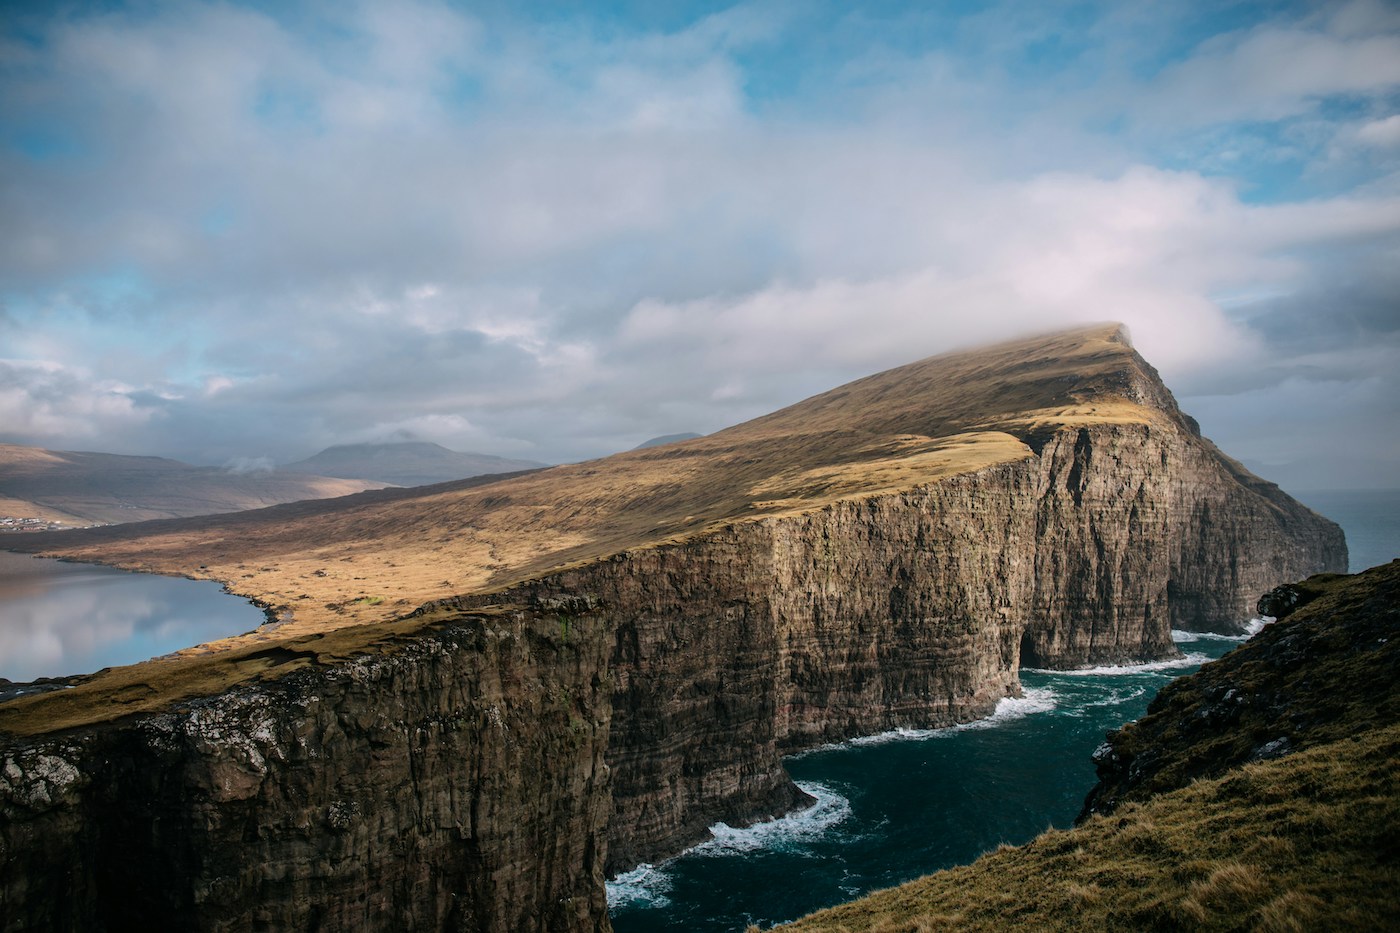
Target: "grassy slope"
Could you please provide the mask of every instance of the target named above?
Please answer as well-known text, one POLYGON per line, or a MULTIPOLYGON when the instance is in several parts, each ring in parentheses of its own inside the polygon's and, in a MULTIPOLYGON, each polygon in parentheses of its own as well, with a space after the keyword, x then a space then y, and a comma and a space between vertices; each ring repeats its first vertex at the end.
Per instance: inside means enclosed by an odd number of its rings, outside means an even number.
POLYGON ((1094 816, 1077 829, 1049 832, 1026 846, 1005 848, 969 864, 815 914, 786 928, 796 933, 886 933, 937 930, 1336 930, 1400 929, 1400 681, 1392 670, 1400 635, 1400 560, 1361 575, 1314 580, 1325 595, 1235 653, 1172 685, 1151 716, 1124 730, 1129 739, 1115 744, 1166 764, 1112 814, 1094 816), (1224 719, 1210 711, 1232 684, 1256 701, 1242 717, 1224 719), (1249 762, 1260 742, 1282 733, 1304 750, 1278 758, 1249 762))
POLYGON ((1060 424, 1100 421, 1150 421, 1168 416, 1123 398, 1124 389, 1146 369, 1112 325, 925 360, 849 384, 781 411, 703 438, 505 478, 425 487, 408 496, 363 495, 320 508, 281 507, 253 513, 28 537, 14 546, 126 567, 221 580, 236 592, 294 611, 296 632, 399 617, 433 598, 494 590, 578 562, 599 559, 623 550, 679 540, 730 522, 819 508, 839 498, 904 488, 1032 455, 1022 438, 1060 424))
MULTIPOLYGON (((1181 417, 1153 372, 1132 350, 1118 325, 1102 325, 923 360, 849 384, 751 422, 682 443, 506 477, 486 477, 418 489, 376 491, 327 502, 299 503, 252 512, 23 537, 7 546, 132 568, 219 580, 233 590, 295 616, 274 633, 261 631, 183 653, 235 652, 276 641, 397 620, 431 599, 491 591, 565 567, 627 550, 673 542, 734 522, 817 509, 835 500, 897 490, 1032 456, 1028 443, 1061 425, 1109 422, 1159 423, 1181 417)), ((177 671, 187 658, 136 665, 120 687, 114 671, 65 692, 65 723, 96 721, 199 694, 177 671), (134 705, 113 705, 115 693, 145 696, 134 705), (130 683, 147 683, 150 691, 135 691, 130 683)), ((40 697, 0 706, 0 731, 29 732, 47 729, 40 697)), ((232 670, 220 683, 240 679, 232 670)))
POLYGON ((818 913, 783 929, 795 933, 917 933, 936 930, 1240 930, 1291 931, 1400 929, 1400 798, 1397 794, 1400 726, 1391 726, 1280 759, 1256 763, 1090 821, 1076 830, 1048 832, 1025 846, 999 850, 969 864, 818 913))
POLYGON ((1400 564, 1399 560, 1352 576, 1322 573, 1296 586, 1314 600, 1199 673, 1170 683, 1153 699, 1146 716, 1109 736, 1114 756, 1099 765, 1100 783, 1093 796, 1094 809, 1106 812, 1119 802, 1139 800, 1187 785, 1196 778, 1218 776, 1261 755, 1332 742, 1380 724, 1400 723, 1400 564))

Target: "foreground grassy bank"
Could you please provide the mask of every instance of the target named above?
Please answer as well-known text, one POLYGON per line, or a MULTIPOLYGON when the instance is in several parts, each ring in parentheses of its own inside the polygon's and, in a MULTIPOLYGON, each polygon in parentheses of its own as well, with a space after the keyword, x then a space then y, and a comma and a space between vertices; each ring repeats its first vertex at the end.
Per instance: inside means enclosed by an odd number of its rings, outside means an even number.
POLYGON ((1355 576, 1328 578, 1312 604, 1268 630, 1247 652, 1236 652, 1180 682, 1139 731, 1156 736, 1161 748, 1150 747, 1129 727, 1116 746, 1138 757, 1152 749, 1158 762, 1184 761, 1206 749, 1236 753, 1250 733, 1265 734, 1249 718, 1212 715, 1213 705, 1184 701, 1202 683, 1224 698, 1233 678, 1289 725, 1293 753, 1276 757, 1274 748, 1221 768, 1193 768, 1199 776, 1094 816, 1074 830, 1048 832, 1025 846, 1003 848, 974 862, 811 915, 785 928, 796 933, 922 933, 935 930, 1243 930, 1284 931, 1400 929, 1400 724, 1395 713, 1400 681, 1391 669, 1400 630, 1400 565, 1399 561, 1355 576), (1180 729, 1164 722, 1177 705, 1180 729), (1286 693, 1296 698, 1290 709, 1278 700, 1286 693))

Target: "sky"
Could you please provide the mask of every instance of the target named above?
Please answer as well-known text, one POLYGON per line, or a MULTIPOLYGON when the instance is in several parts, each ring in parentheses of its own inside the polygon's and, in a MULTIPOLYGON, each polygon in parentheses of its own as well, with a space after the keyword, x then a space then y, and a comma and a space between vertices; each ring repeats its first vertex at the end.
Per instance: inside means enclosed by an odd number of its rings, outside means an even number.
POLYGON ((841 2, 766 0, 744 3, 136 2, 0 4, 0 442, 160 456, 237 468, 298 460, 330 444, 415 439, 463 450, 560 463, 609 454, 659 434, 715 431, 875 371, 969 345, 1088 322, 1120 320, 1206 434, 1261 475, 1293 489, 1400 485, 1400 2, 841 2))

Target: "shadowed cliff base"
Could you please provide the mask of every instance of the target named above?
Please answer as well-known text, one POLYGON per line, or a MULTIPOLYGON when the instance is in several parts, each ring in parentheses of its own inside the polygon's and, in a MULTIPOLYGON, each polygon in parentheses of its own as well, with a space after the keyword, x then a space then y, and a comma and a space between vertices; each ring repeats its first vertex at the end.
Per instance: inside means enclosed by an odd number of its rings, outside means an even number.
MULTIPOLYGON (((27 538, 33 548, 140 569, 212 577, 265 603, 287 623, 173 658, 95 675, 71 689, 0 705, 0 726, 23 752, 58 762, 75 775, 49 809, 69 815, 91 805, 87 784, 112 733, 141 750, 172 728, 191 737, 176 764, 194 783, 168 805, 181 814, 199 797, 199 775, 240 773, 239 819, 221 815, 208 844, 237 846, 238 825, 277 825, 290 834, 328 832, 318 815, 346 801, 337 789, 306 775, 317 764, 280 746, 302 727, 291 713, 215 735, 202 732, 206 704, 242 704, 292 677, 311 696, 318 676, 330 686, 375 659, 396 665, 459 626, 487 618, 601 651, 591 672, 556 676, 544 665, 512 659, 489 672, 497 714, 435 676, 400 675, 424 696, 383 708, 329 709, 307 740, 339 746, 341 734, 363 736, 367 716, 435 761, 454 754, 481 763, 479 773, 414 778, 421 799, 450 801, 427 823, 378 827, 408 841, 459 822, 481 859, 462 863, 435 842, 422 857, 463 887, 496 877, 500 903, 477 905, 483 929, 590 929, 608 922, 584 911, 553 927, 530 915, 522 891, 589 889, 580 864, 564 858, 582 846, 610 873, 664 857, 703 839, 712 823, 746 824, 801 800, 781 763, 785 752, 897 728, 937 728, 982 717, 1017 692, 1021 652, 1043 666, 1068 667, 1173 656, 1170 628, 1237 628, 1261 590, 1346 563, 1340 530, 1229 460, 1202 437, 1117 325, 1105 325, 932 358, 867 378, 708 437, 548 470, 250 513, 27 538), (538 845, 536 859, 505 864, 519 834, 549 840, 560 804, 547 795, 506 822, 474 823, 462 800, 504 779, 505 759, 472 751, 495 743, 504 722, 529 746, 553 749, 561 769, 586 772, 602 753, 609 779, 586 784, 608 825, 607 835, 538 845), (523 683, 532 682, 572 714, 530 726, 523 683), (609 697, 607 716, 575 702, 582 678, 609 697), (295 807, 281 789, 289 782, 310 789, 295 807)), ((200 922, 214 928, 262 901, 292 917, 285 893, 258 874, 236 882, 200 922)), ((412 901, 393 858, 322 869, 342 884, 412 901)), ((389 767, 367 772, 354 797, 363 813, 378 813, 403 775, 389 767)), ((216 882, 195 864, 166 882, 201 889, 216 882)), ((271 845, 269 872, 296 853, 271 845)))
POLYGON ((1400 919, 1400 713, 1400 560, 1357 575, 1315 578, 1299 586, 1317 593, 1316 601, 1200 671, 1164 687, 1147 717, 1113 734, 1095 756, 1102 780, 1089 799, 1095 813, 1074 830, 1049 832, 1025 846, 998 850, 970 865, 952 869, 818 913, 781 929, 802 933, 891 933, 895 931, 1141 929, 1182 930, 1392 930, 1400 919))

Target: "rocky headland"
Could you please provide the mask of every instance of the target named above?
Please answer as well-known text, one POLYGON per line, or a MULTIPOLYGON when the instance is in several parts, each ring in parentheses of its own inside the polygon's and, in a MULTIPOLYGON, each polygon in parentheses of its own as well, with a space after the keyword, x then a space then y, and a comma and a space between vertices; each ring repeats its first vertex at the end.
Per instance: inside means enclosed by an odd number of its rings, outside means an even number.
POLYGON ((1237 630, 1264 589, 1347 564, 1341 530, 1221 454, 1183 413, 1119 326, 1106 325, 925 360, 852 383, 752 422, 697 439, 538 472, 228 516, 26 537, 23 547, 129 567, 218 579, 289 617, 278 629, 92 677, 70 689, 0 704, 5 777, 0 786, 0 885, 6 928, 121 928, 109 900, 130 894, 144 858, 161 888, 133 901, 190 929, 250 929, 261 926, 380 927, 510 930, 606 930, 602 874, 666 856, 702 839, 713 822, 747 823, 803 803, 780 761, 784 752, 896 727, 937 727, 984 716, 1018 689, 1019 666, 1064 667, 1172 656, 1171 628, 1237 630), (67 877, 72 896, 55 908, 46 877, 67 877), (127 863, 114 865, 101 839, 126 839, 127 863))
POLYGON ((1343 930, 1379 930, 1400 928, 1400 704, 1400 559, 1359 574, 1316 576, 1261 600, 1262 608, 1297 608, 1239 648, 1161 690, 1144 718, 1113 733, 1093 757, 1099 776, 1076 829, 1049 832, 1025 846, 1003 848, 976 861, 818 913, 782 929, 800 933, 890 933, 897 930, 1343 930))

